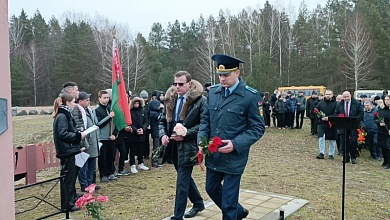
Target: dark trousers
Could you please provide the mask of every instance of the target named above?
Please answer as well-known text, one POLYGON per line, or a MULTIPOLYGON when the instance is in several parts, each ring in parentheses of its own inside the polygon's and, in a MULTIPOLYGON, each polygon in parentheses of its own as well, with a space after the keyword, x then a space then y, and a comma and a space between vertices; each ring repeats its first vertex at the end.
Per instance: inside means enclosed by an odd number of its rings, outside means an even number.
POLYGON ((175 220, 182 220, 184 215, 187 203, 187 197, 193 203, 193 207, 197 207, 199 208, 204 206, 203 199, 200 194, 195 182, 192 177, 193 166, 178 166, 177 155, 177 149, 175 145, 174 147, 173 160, 174 166, 177 172, 176 189, 174 216, 170 219, 175 220))
MULTIPOLYGON (((155 151, 161 144, 159 138, 153 138, 153 151, 155 151)), ((160 155, 153 156, 155 155, 153 154, 152 153, 152 158, 154 157, 156 158, 152 159, 152 163, 152 164, 157 165, 158 165, 158 158, 160 155)))
POLYGON ((269 127, 270 125, 271 116, 270 113, 265 113, 264 116, 265 125, 269 127))
POLYGON ((124 163, 128 158, 129 150, 129 146, 125 144, 125 139, 127 142, 127 138, 120 138, 122 139, 117 139, 115 143, 117 148, 119 152, 119 160, 118 169, 119 171, 123 171, 124 169, 124 163))
POLYGON ((358 146, 357 141, 357 131, 348 129, 346 131, 347 140, 346 145, 347 143, 347 146, 343 146, 345 145, 345 136, 344 131, 341 132, 344 132, 340 135, 341 137, 340 146, 341 144, 341 150, 343 153, 345 149, 346 151, 346 158, 345 158, 347 162, 351 159, 349 158, 356 159, 358 155, 358 149, 357 151, 358 146))
POLYGON ((233 175, 214 171, 211 169, 207 168, 206 177, 206 191, 210 197, 214 202, 222 211, 223 216, 222 220, 237 220, 237 215, 241 215, 244 211, 244 209, 239 203, 239 194, 241 175, 233 175), (223 180, 223 185, 221 184, 223 180))
POLYGON ((145 141, 142 143, 143 147, 143 156, 145 157, 149 157, 150 155, 150 148, 149 139, 151 132, 150 128, 149 130, 148 128, 145 133, 145 141))
POLYGON ((276 113, 272 113, 271 116, 274 128, 275 127, 277 126, 276 122, 277 118, 277 114, 276 113))
POLYGON ((286 126, 285 121, 285 114, 283 113, 284 114, 277 113, 277 125, 280 129, 281 128, 286 126))
POLYGON ((130 165, 135 165, 135 156, 137 156, 138 164, 144 163, 143 162, 144 152, 143 145, 144 147, 144 142, 131 142, 131 140, 130 139, 127 143, 129 147, 130 155, 129 161, 130 165))
POLYGON ((317 117, 315 116, 311 117, 310 116, 311 126, 311 134, 314 135, 318 133, 317 128, 317 117))
POLYGON ((61 168, 60 175, 65 175, 66 173, 66 176, 64 180, 60 182, 61 207, 61 210, 70 209, 74 207, 77 198, 75 185, 77 177, 78 171, 78 170, 75 164, 75 157, 73 156, 68 158, 60 159, 61 168))
POLYGON ((384 166, 390 167, 390 149, 387 148, 387 147, 383 147, 381 148, 383 157, 384 160, 383 165, 384 166))
POLYGON ((81 167, 78 173, 78 178, 81 189, 84 189, 93 183, 96 169, 96 157, 92 158, 88 158, 86 162, 82 168, 81 167))
MULTIPOLYGON (((341 141, 345 141, 340 138, 342 138, 341 134, 337 133, 336 142, 336 144, 339 155, 341 155, 341 141)), ((339 132, 338 130, 337 132, 339 132)))
POLYGON ((102 145, 100 149, 100 154, 98 158, 98 165, 100 176, 101 179, 104 176, 108 176, 114 173, 115 170, 113 170, 115 157, 116 150, 115 146, 115 142, 110 140, 104 140, 100 141, 102 145))
POLYGON ((294 112, 287 112, 286 115, 286 123, 287 127, 293 127, 294 123, 294 112))
POLYGON ((380 154, 380 149, 377 145, 377 134, 371 134, 367 132, 366 140, 365 143, 368 148, 370 151, 370 157, 374 159, 379 159, 381 157, 380 154))
POLYGON ((296 115, 296 127, 298 128, 302 128, 303 124, 305 110, 297 110, 296 115))

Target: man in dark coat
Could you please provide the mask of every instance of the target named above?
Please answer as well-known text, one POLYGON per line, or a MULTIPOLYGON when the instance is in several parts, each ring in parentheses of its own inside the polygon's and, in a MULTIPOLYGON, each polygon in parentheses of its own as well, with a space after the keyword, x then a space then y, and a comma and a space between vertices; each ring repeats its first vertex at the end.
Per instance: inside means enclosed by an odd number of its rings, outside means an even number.
POLYGON ((173 220, 183 220, 183 214, 185 218, 195 217, 198 212, 204 210, 203 200, 195 183, 192 177, 193 166, 198 162, 190 159, 197 155, 198 150, 197 141, 197 135, 199 128, 200 121, 204 111, 204 107, 206 99, 203 95, 203 86, 198 82, 192 79, 191 75, 185 71, 179 71, 174 76, 174 81, 173 86, 168 89, 166 93, 165 108, 159 124, 159 133, 163 145, 167 147, 164 154, 163 162, 172 159, 175 168, 177 172, 176 192, 175 201, 174 216, 170 218, 173 220), (193 208, 186 214, 185 212, 188 197, 193 204, 193 208), (185 131, 175 133, 173 130, 177 126, 185 127, 185 131))
MULTIPOLYGON (((342 95, 343 95, 343 101, 339 102, 335 111, 334 115, 344 114, 345 117, 356 117, 359 125, 361 124, 364 116, 363 107, 360 102, 355 99, 351 97, 351 93, 349 91, 345 91, 342 95)), ((356 164, 357 162, 358 150, 357 152, 358 145, 357 141, 358 135, 357 130, 353 129, 347 129, 346 132, 347 137, 351 137, 347 143, 347 146, 344 146, 344 141, 341 141, 341 150, 344 154, 344 150, 346 150, 346 154, 345 163, 349 163, 351 158, 352 164, 356 164)), ((344 140, 344 129, 341 136, 341 140, 344 140)))
POLYGON ((240 78, 239 64, 244 62, 236 58, 219 54, 212 57, 217 64, 217 71, 221 84, 213 86, 209 92, 205 112, 200 125, 198 136, 198 143, 204 138, 209 141, 214 137, 220 137, 223 141, 224 145, 214 153, 206 157, 206 191, 215 204, 221 209, 224 220, 233 220, 246 218, 250 212, 238 203, 241 177, 247 163, 250 147, 264 135, 265 131, 265 123, 258 110, 258 103, 262 102, 260 95, 257 91, 247 85, 240 78))
POLYGON ((311 125, 311 135, 313 135, 317 134, 317 124, 315 123, 316 117, 316 116, 313 112, 315 107, 316 107, 315 103, 317 99, 317 92, 315 91, 313 91, 311 97, 307 100, 306 111, 306 115, 309 119, 310 117, 311 125))
MULTIPOLYGON (((161 144, 160 145, 159 130, 159 121, 163 112, 164 106, 164 102, 163 98, 166 96, 160 90, 157 94, 157 99, 151 101, 149 105, 150 113, 150 119, 151 135, 153 142, 153 151, 155 151, 161 144)), ((157 168, 162 167, 160 166, 158 160, 158 156, 153 155, 152 158, 152 166, 153 168, 157 168)))
POLYGON ((334 154, 336 145, 337 131, 331 124, 327 116, 333 116, 336 108, 337 103, 332 91, 330 90, 326 90, 324 99, 318 103, 317 108, 319 114, 323 113, 322 117, 318 117, 318 129, 319 147, 320 152, 316 159, 324 159, 325 151, 325 140, 329 140, 329 150, 328 159, 334 159, 334 154))

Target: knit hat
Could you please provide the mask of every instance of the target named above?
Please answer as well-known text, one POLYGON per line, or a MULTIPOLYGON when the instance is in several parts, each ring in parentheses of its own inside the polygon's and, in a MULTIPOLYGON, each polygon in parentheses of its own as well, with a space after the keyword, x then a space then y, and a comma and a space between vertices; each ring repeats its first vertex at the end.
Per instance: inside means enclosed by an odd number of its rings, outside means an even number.
POLYGON ((140 97, 143 99, 147 99, 148 97, 148 92, 144 90, 143 89, 140 93, 140 97))

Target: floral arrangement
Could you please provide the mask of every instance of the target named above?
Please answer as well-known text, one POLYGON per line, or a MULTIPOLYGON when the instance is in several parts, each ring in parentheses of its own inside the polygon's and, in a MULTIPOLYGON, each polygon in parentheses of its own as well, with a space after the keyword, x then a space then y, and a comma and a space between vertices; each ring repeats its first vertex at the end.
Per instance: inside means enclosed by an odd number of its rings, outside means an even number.
POLYGON ((366 138, 364 138, 368 135, 367 134, 363 128, 359 129, 357 129, 358 133, 358 137, 357 142, 358 140, 358 145, 364 145, 365 143, 366 138))
POLYGON ((153 153, 152 160, 153 160, 159 157, 162 152, 163 152, 164 148, 164 147, 165 146, 161 145, 158 147, 154 150, 153 149, 153 153))
POLYGON ((383 124, 385 127, 388 132, 389 130, 387 126, 386 127, 385 121, 383 117, 379 117, 379 116, 378 112, 376 112, 374 113, 374 117, 377 121, 378 119, 379 124, 383 124))
POLYGON ((84 220, 88 220, 88 217, 92 217, 94 219, 100 220, 104 219, 100 216, 100 210, 103 210, 104 208, 102 204, 103 202, 107 202, 109 197, 105 196, 99 195, 96 197, 93 195, 95 191, 96 184, 91 184, 91 185, 86 188, 85 187, 86 194, 85 194, 76 201, 75 205, 77 208, 81 208, 85 211, 84 216, 84 220))
POLYGON ((195 156, 190 159, 193 160, 197 159, 199 165, 202 171, 204 171, 204 169, 202 165, 203 157, 204 155, 209 156, 216 152, 217 151, 219 147, 223 145, 222 139, 220 137, 216 136, 213 139, 208 142, 207 142, 206 138, 202 137, 200 137, 201 141, 199 144, 202 150, 198 152, 195 156))
POLYGON ((321 118, 326 117, 326 115, 323 111, 319 110, 316 108, 315 107, 313 112, 318 115, 316 116, 321 119, 321 118))

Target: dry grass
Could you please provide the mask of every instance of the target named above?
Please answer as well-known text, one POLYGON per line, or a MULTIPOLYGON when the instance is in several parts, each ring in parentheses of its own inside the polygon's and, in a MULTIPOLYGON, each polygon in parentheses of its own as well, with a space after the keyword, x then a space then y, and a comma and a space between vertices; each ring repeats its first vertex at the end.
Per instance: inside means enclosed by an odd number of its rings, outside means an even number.
MULTIPOLYGON (((341 200, 342 168, 341 157, 336 156, 336 160, 318 160, 314 158, 318 153, 318 138, 309 135, 308 127, 304 126, 304 130, 288 130, 282 131, 272 128, 267 129, 266 135, 251 148, 250 158, 241 182, 241 188, 256 191, 265 191, 293 196, 309 200, 308 204, 293 215, 288 219, 341 219, 341 200)), ((162 169, 156 169, 121 178, 117 181, 99 185, 103 186, 99 193, 109 196, 110 201, 105 206, 104 215, 105 219, 160 219, 169 216, 173 213, 175 186, 175 171, 172 165, 165 165, 162 169)), ((345 215, 346 219, 390 219, 390 207, 388 201, 390 197, 389 186, 389 180, 390 172, 380 166, 381 162, 368 160, 369 152, 363 149, 363 157, 359 158, 358 165, 346 164, 346 182, 345 215)), ((16 145, 28 143, 23 141, 32 141, 38 134, 44 140, 50 140, 52 118, 45 116, 27 116, 26 120, 14 118, 14 138, 16 145)), ((205 174, 195 167, 193 176, 205 200, 210 199, 205 192, 205 174)), ((16 198, 20 197, 27 193, 41 194, 48 186, 39 186, 27 192, 17 193, 16 198)), ((40 172, 40 179, 48 178, 58 175, 58 169, 40 172)), ((17 217, 17 219, 31 219, 40 215, 34 214, 17 217)), ((39 214, 46 213, 53 209, 42 205, 39 214)), ((51 197, 52 201, 58 201, 58 187, 51 197)), ((71 214, 81 220, 82 212, 71 214)), ((27 204, 17 204, 17 210, 23 208, 27 204)), ((36 138, 34 143, 40 140, 36 138)))

